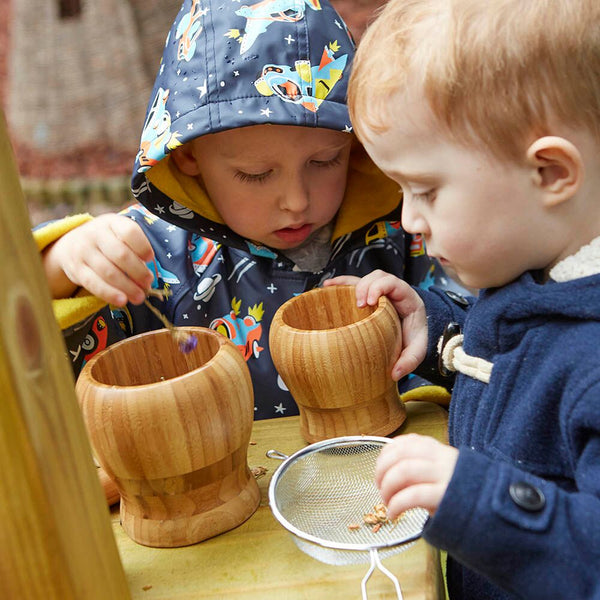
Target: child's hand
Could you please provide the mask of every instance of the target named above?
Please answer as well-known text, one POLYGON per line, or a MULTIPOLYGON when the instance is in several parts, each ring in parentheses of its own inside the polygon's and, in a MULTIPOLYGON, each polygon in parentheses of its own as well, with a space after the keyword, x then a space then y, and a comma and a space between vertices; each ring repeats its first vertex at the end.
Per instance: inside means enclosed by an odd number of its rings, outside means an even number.
POLYGON ((398 313, 402 323, 403 345, 402 351, 392 370, 392 376, 395 381, 415 370, 425 358, 427 347, 427 324, 425 307, 422 300, 409 284, 393 275, 380 270, 376 270, 361 278, 350 276, 341 276, 324 281, 324 286, 333 285, 356 285, 357 306, 376 306, 380 297, 385 294, 392 302, 398 313))
POLYGON ((84 288, 92 294, 115 306, 123 306, 129 301, 135 304, 141 304, 153 280, 153 276, 145 263, 151 261, 154 255, 151 245, 140 227, 129 218, 115 214, 105 214, 70 231, 56 241, 43 252, 43 262, 51 293, 53 298, 70 298, 79 286, 84 288))
POLYGON ((388 514, 391 520, 410 508, 419 507, 425 508, 432 515, 436 512, 452 476, 458 457, 458 450, 439 442, 433 438, 416 434, 406 434, 398 437, 384 447, 378 458, 376 468, 376 483, 380 490, 382 498, 388 509, 388 514))

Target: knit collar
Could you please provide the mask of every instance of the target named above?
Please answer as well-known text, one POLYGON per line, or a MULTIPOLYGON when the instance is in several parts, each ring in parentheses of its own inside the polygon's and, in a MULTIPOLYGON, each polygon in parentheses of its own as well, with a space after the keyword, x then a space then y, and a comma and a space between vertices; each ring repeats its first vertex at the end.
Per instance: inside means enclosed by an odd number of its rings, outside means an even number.
POLYGON ((597 237, 588 244, 579 249, 576 253, 566 258, 554 266, 549 273, 549 277, 556 282, 566 282, 600 273, 600 237, 597 237))

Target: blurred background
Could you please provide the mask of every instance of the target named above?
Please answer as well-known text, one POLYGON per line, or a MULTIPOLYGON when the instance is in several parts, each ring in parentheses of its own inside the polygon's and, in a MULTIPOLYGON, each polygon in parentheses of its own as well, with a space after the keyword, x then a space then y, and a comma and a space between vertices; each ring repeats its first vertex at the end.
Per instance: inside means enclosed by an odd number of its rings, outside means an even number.
MULTIPOLYGON (((129 186, 130 173, 137 150, 146 107, 168 30, 181 4, 181 0, 0 0, 0 101, 6 121, 31 219, 33 225, 52 219, 79 212, 98 214, 123 207, 131 201, 129 186)), ((331 0, 358 42, 373 12, 386 0, 331 0)))

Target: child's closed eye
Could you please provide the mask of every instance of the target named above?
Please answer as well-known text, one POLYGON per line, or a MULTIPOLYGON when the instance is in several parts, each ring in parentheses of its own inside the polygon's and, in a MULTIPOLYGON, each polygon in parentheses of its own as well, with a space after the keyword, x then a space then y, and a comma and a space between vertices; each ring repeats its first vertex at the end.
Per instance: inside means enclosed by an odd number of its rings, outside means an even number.
POLYGON ((333 158, 328 160, 319 161, 321 160, 313 160, 312 162, 316 167, 320 168, 324 168, 333 167, 341 164, 341 155, 339 154, 333 158))
POLYGON ((415 201, 428 202, 432 202, 436 197, 436 191, 437 190, 433 189, 425 192, 411 192, 411 199, 415 201))
POLYGON ((248 173, 241 171, 237 171, 234 176, 244 183, 261 183, 265 181, 271 173, 273 171, 269 170, 264 172, 255 174, 248 173))

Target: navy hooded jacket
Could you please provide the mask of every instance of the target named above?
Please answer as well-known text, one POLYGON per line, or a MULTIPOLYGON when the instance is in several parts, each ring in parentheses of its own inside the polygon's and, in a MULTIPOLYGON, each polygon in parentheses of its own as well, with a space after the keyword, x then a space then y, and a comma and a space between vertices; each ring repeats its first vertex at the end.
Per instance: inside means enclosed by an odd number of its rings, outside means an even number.
POLYGON ((460 298, 438 290, 421 291, 428 313, 429 344, 428 361, 437 365, 437 341, 448 321, 462 324, 463 352, 493 364, 489 384, 458 372, 450 403, 449 441, 460 450, 456 468, 437 512, 427 523, 424 536, 427 541, 448 551, 448 585, 451 600, 505 600, 518 598, 529 600, 600 599, 600 273, 600 238, 594 242, 594 260, 584 277, 579 253, 563 262, 577 263, 575 274, 542 284, 532 272, 501 288, 485 290, 466 312, 460 298))

